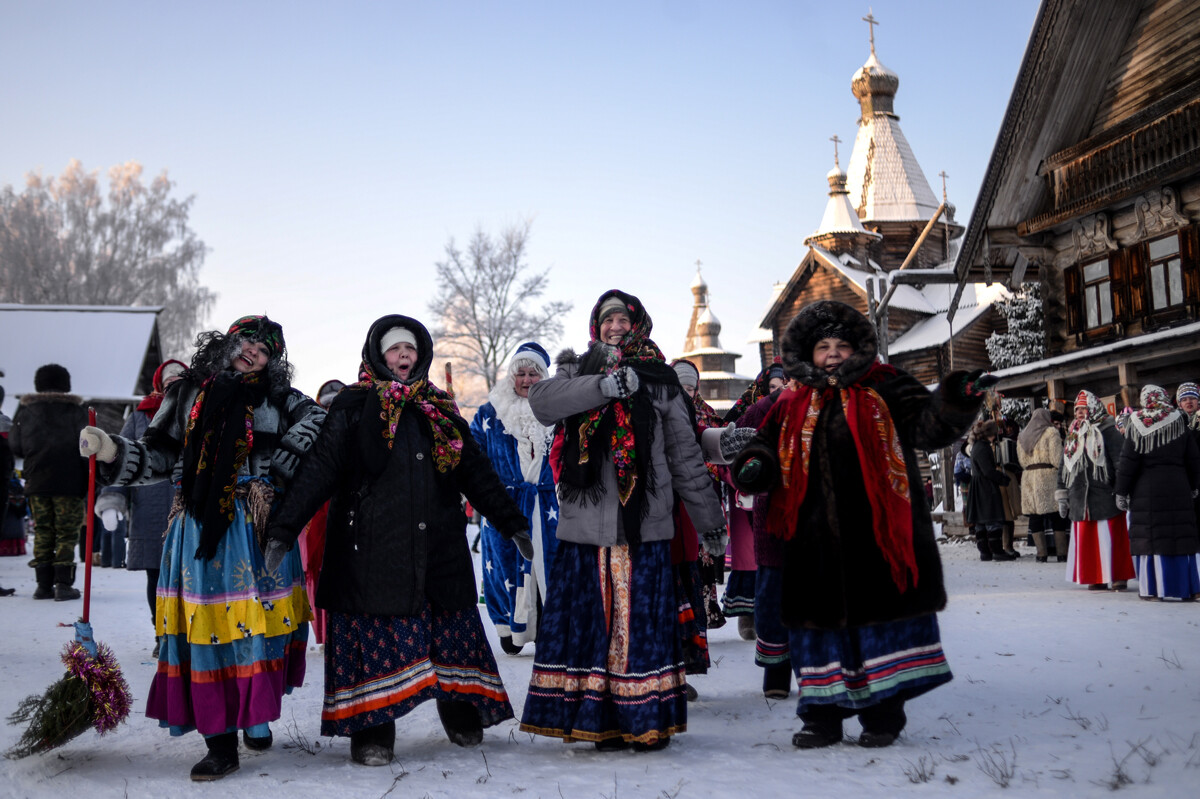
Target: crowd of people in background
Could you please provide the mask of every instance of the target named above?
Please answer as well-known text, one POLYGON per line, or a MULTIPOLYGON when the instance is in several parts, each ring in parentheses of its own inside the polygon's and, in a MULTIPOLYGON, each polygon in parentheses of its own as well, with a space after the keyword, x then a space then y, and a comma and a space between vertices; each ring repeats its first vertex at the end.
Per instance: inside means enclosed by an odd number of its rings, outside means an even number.
POLYGON ((310 628, 325 660, 321 735, 349 737, 352 762, 371 767, 392 762, 398 721, 430 699, 451 743, 477 746, 486 729, 515 716, 478 608, 480 602, 506 656, 536 647, 519 729, 604 750, 659 751, 686 730, 694 676, 709 669, 708 632, 732 616, 762 670, 762 696, 780 700, 797 691, 797 749, 823 748, 843 741, 843 721, 858 717, 861 747, 889 746, 903 733, 910 701, 952 679, 936 616, 947 602, 933 519, 933 481, 917 454, 955 446, 954 476, 980 560, 1011 563, 1024 539, 1040 562, 1065 564, 1065 579, 1094 591, 1122 591, 1136 578, 1141 599, 1192 601, 1200 596, 1200 387, 1189 381, 1174 394, 1148 384, 1135 406, 1113 415, 1091 391, 1080 391, 1069 411, 1036 407, 1023 428, 984 407, 997 379, 981 370, 950 373, 932 390, 879 358, 875 327, 851 306, 822 300, 799 311, 779 343, 779 353, 723 417, 704 400, 695 363, 667 360, 653 340, 651 315, 635 295, 611 289, 591 309, 586 350, 551 356, 537 341, 520 344, 471 421, 430 377, 434 341, 419 319, 385 315, 366 330, 357 382, 327 381, 314 401, 294 388, 282 327, 265 316, 242 316, 224 331, 201 333, 191 362, 165 361, 118 435, 91 424, 63 366, 43 365, 12 421, 0 416, 0 496, 5 554, 24 554, 9 550, 9 519, 32 516, 35 599, 76 600, 75 567, 92 456, 102 488, 93 509, 108 540, 98 563, 145 572, 157 667, 146 701, 147 714, 174 735, 200 731, 208 751, 191 769, 192 780, 217 780, 239 769, 239 745, 267 750, 285 695, 303 684, 310 628), (477 581, 465 527, 472 512, 480 516, 481 582, 477 581), (13 479, 14 456, 23 459, 23 481, 13 479))

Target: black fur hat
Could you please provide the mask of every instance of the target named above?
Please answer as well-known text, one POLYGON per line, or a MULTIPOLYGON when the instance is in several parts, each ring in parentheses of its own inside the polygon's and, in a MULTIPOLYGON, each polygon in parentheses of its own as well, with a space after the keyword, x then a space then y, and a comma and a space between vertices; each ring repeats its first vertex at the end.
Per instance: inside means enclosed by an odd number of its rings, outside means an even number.
POLYGON ((875 361, 878 350, 875 330, 866 317, 849 305, 831 300, 822 300, 807 305, 792 319, 785 331, 781 341, 782 365, 787 375, 809 385, 825 385, 830 377, 815 367, 812 361, 813 348, 823 338, 839 338, 852 344, 856 352, 834 373, 842 385, 853 382, 867 372, 875 361))
POLYGON ((36 392, 56 392, 67 393, 71 391, 71 379, 69 371, 63 366, 54 363, 41 366, 35 371, 34 384, 36 392))

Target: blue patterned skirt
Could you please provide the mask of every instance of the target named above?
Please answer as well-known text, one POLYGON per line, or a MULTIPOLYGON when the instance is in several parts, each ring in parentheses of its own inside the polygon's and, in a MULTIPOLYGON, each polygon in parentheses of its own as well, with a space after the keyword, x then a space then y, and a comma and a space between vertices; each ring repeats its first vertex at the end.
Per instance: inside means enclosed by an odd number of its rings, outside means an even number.
POLYGON ((434 611, 427 603, 420 615, 408 616, 361 615, 330 612, 325 647, 325 692, 321 726, 322 736, 345 736, 402 717, 423 702, 433 699, 468 701, 476 708, 485 729, 514 716, 476 607, 455 611, 434 611))
POLYGON ((789 636, 792 662, 799 689, 798 714, 815 705, 835 705, 851 710, 869 707, 893 696, 910 699, 951 680, 952 676, 941 646, 936 614, 931 613, 914 618, 835 630, 792 629, 789 636))
POLYGON ((521 730, 571 741, 622 740, 649 744, 686 730, 685 680, 669 541, 643 543, 636 546, 599 547, 560 541, 551 574, 532 675, 521 723, 521 730))

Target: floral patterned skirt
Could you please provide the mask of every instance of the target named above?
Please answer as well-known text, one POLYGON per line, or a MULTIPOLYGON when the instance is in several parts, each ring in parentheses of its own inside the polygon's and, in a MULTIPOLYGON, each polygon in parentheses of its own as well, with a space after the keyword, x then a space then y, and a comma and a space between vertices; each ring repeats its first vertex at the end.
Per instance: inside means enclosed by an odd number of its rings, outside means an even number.
POLYGON ((551 574, 532 675, 521 723, 523 731, 575 741, 622 740, 649 744, 686 730, 685 679, 669 541, 642 543, 636 546, 599 547, 560 541, 551 574))
POLYGON ((485 729, 514 716, 476 607, 455 611, 436 611, 427 604, 420 614, 411 616, 389 616, 329 613, 325 651, 325 692, 321 724, 321 736, 345 736, 402 717, 418 705, 433 698, 467 701, 475 707, 485 729))
POLYGON ((303 684, 310 612, 298 550, 290 551, 276 573, 268 574, 241 499, 235 502, 235 517, 210 561, 194 557, 201 535, 201 524, 185 512, 173 518, 165 539, 156 595, 156 634, 163 636, 157 668, 147 699, 147 715, 178 736, 195 729, 207 736, 244 729, 265 736, 265 723, 280 718, 282 695, 303 684))

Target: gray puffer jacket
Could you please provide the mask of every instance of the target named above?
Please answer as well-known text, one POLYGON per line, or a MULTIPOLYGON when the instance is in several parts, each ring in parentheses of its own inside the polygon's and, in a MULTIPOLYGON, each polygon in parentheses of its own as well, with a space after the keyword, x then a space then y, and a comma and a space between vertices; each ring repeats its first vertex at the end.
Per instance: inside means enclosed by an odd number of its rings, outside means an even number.
MULTIPOLYGON (((669 398, 663 390, 643 385, 638 391, 650 391, 655 417, 650 456, 656 490, 646 495, 647 512, 642 522, 640 536, 646 542, 668 540, 674 536, 673 492, 678 494, 697 530, 705 531, 725 525, 725 521, 682 395, 669 398)), ((625 543, 621 522, 615 468, 609 457, 602 470, 603 496, 599 503, 568 502, 560 495, 559 521, 557 535, 560 541, 607 547, 625 543)), ((560 359, 555 377, 535 383, 529 390, 530 407, 541 424, 552 425, 568 417, 601 406, 611 400, 600 391, 601 375, 577 376, 578 364, 560 359)))

